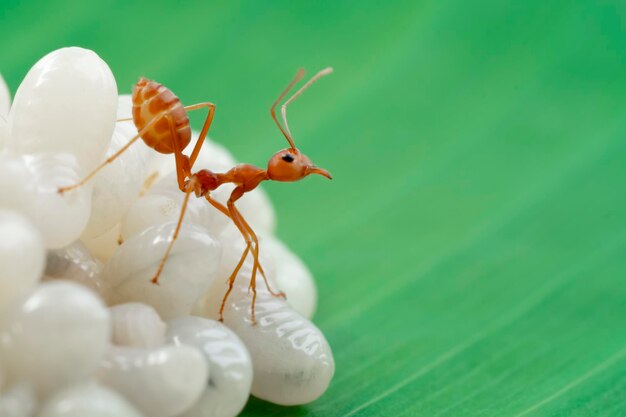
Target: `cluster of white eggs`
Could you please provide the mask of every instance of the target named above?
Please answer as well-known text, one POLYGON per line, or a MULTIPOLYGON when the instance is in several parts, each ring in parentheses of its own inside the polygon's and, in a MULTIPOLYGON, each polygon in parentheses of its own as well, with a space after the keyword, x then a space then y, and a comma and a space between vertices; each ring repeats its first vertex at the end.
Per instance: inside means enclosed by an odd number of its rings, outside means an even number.
MULTIPOLYGON (((184 224, 157 286, 150 283, 175 227, 184 194, 176 187, 174 156, 158 154, 141 142, 135 144, 84 186, 60 195, 57 187, 74 184, 138 133, 131 122, 116 122, 131 115, 130 96, 118 96, 115 80, 107 64, 92 51, 79 48, 62 48, 43 57, 27 74, 10 105, 9 93, 0 77, 0 417, 136 416, 153 417, 196 416, 235 416, 242 410, 250 394, 284 406, 313 402, 326 390, 334 371, 333 355, 323 335, 309 320, 316 306, 316 287, 305 265, 272 235, 275 221, 272 205, 261 189, 253 191, 240 200, 239 208, 260 236, 261 261, 273 286, 288 293, 288 301, 270 295, 262 280, 257 280, 256 326, 251 323, 248 287, 252 264, 250 258, 241 269, 224 313, 224 325, 216 321, 219 305, 227 287, 226 281, 243 252, 244 242, 228 218, 201 199, 191 198, 184 224), (156 184, 146 190, 146 179, 156 184)), ((235 165, 233 157, 222 147, 207 140, 196 166, 222 172, 235 165)), ((224 186, 212 195, 223 202, 232 188, 224 186)))

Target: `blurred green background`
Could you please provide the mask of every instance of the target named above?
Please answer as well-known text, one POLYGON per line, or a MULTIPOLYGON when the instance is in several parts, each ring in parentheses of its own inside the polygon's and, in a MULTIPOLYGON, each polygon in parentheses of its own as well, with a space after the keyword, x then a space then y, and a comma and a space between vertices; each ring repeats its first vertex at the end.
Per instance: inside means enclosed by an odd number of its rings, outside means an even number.
POLYGON ((205 1, 135 3, 129 1, 2 2, 0 20, 0 70, 14 92, 30 66, 47 52, 62 46, 77 45, 93 49, 112 67, 121 93, 127 93, 140 74, 168 85, 187 104, 210 99, 219 105, 210 136, 231 149, 239 160, 261 165, 285 143, 268 114, 270 104, 300 66, 312 72, 332 64, 336 73, 320 81, 290 108, 290 125, 299 147, 336 177, 332 183, 316 177, 293 185, 267 184, 279 217, 278 235, 308 263, 319 283, 319 308, 315 321, 326 334, 335 354, 337 372, 328 392, 316 402, 302 407, 283 408, 252 399, 243 414, 247 416, 626 416, 626 78, 626 4, 622 1, 456 1, 264 2, 242 1, 213 3, 205 1))

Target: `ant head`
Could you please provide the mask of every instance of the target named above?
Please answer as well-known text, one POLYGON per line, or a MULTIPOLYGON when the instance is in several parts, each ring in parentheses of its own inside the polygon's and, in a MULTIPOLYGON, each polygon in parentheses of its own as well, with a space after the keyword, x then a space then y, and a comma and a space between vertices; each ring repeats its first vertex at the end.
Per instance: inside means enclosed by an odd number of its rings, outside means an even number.
POLYGON ((289 182, 292 181, 297 181, 311 174, 318 174, 332 180, 332 177, 328 171, 314 165, 308 157, 300 152, 295 146, 287 121, 287 117, 286 113, 288 104, 294 100, 313 83, 318 79, 333 72, 332 68, 328 67, 320 71, 306 83, 292 96, 282 105, 281 110, 284 126, 281 125, 276 116, 276 107, 282 100, 293 86, 303 77, 304 72, 301 68, 294 78, 271 106, 270 111, 271 116, 289 144, 290 148, 284 149, 273 155, 268 164, 267 174, 270 180, 289 182))
POLYGON ((308 157, 300 152, 295 148, 288 148, 280 151, 273 155, 268 164, 267 174, 270 179, 276 181, 288 182, 297 181, 311 174, 316 174, 321 175, 329 179, 333 179, 328 171, 314 165, 308 157))

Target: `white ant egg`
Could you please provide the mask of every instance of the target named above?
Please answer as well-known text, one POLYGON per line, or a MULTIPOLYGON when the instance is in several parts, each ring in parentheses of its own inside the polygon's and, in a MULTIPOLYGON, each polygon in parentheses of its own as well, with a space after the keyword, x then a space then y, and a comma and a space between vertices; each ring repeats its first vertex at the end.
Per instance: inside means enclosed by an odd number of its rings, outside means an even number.
POLYGON ((114 346, 110 348, 97 373, 97 377, 100 382, 120 393, 132 403, 136 408, 147 416, 154 417, 174 417, 184 412, 194 404, 203 392, 209 371, 207 363, 202 355, 196 348, 189 346, 167 346, 150 349, 114 346))
POLYGON ((123 241, 123 237, 121 231, 120 224, 117 224, 107 232, 97 237, 90 239, 83 237, 80 240, 96 258, 105 263, 115 252, 123 241))
POLYGON ((109 302, 113 304, 135 301, 143 302, 155 308, 162 318, 167 319, 189 314, 194 303, 209 287, 215 278, 221 256, 221 245, 209 235, 206 229, 198 225, 184 224, 159 279, 159 285, 154 285, 151 281, 165 252, 175 228, 176 223, 167 223, 157 227, 152 227, 126 240, 117 250, 105 265, 103 276, 111 285, 112 291, 109 302))
POLYGON ((252 381, 252 363, 249 353, 241 341, 230 329, 218 322, 198 317, 182 317, 168 321, 166 338, 177 345, 189 345, 194 346, 202 352, 209 365, 210 371, 209 378, 202 395, 192 408, 182 415, 182 417, 234 417, 242 410, 246 403, 249 395, 252 381))
POLYGON ((0 152, 4 148, 4 144, 6 140, 7 133, 7 129, 8 129, 6 120, 0 114, 0 152))
POLYGON ((0 207, 9 208, 20 212, 26 216, 40 231, 46 247, 51 249, 60 248, 73 242, 79 237, 87 223, 91 206, 91 188, 83 187, 66 196, 60 195, 57 191, 58 186, 71 184, 78 180, 74 156, 67 154, 59 154, 17 155, 5 153, 0 155, 0 207))
POLYGON ((278 288, 287 294, 287 303, 296 311, 308 319, 312 318, 316 308, 317 300, 317 289, 311 273, 304 263, 278 239, 270 235, 263 237, 260 243, 260 249, 266 256, 267 274, 272 277, 278 288))
MULTIPOLYGON (((88 225, 82 235, 82 239, 89 240, 101 236, 114 227, 121 220, 141 191, 148 167, 143 158, 143 148, 147 147, 142 144, 134 144, 111 163, 105 166, 94 178, 92 182, 93 186, 92 209, 88 225)), ((127 137, 117 127, 113 135, 110 146, 107 152, 107 156, 111 156, 126 144, 131 139, 127 137)))
POLYGON ((112 315, 113 329, 112 342, 117 345, 144 348, 154 348, 164 344, 165 338, 166 325, 161 319, 156 311, 152 307, 142 303, 134 302, 129 303, 119 304, 110 308, 112 315))
POLYGON ((1 356, 11 382, 24 381, 31 383, 39 395, 46 395, 58 389, 78 382, 87 377, 95 370, 107 349, 110 336, 110 314, 100 299, 91 291, 80 285, 67 281, 54 281, 40 284, 38 288, 25 300, 3 316, 0 328, 3 335, 0 351, 1 356))
POLYGON ((45 251, 42 238, 38 230, 32 225, 30 221, 17 212, 4 210, 0 210, 0 235, 2 239, 0 243, 0 316, 2 310, 7 307, 7 304, 16 298, 29 292, 36 284, 41 276, 44 267, 45 257, 45 251))
POLYGON ((37 415, 39 417, 143 417, 129 402, 120 395, 113 391, 93 381, 89 381, 57 392, 46 401, 37 415))
POLYGON ((37 408, 37 399, 34 391, 31 385, 23 382, 19 382, 9 387, 0 393, 0 416, 5 417, 31 417, 37 408))
POLYGON ((47 251, 46 264, 43 280, 62 279, 73 281, 81 284, 91 289, 103 298, 110 292, 109 283, 102 279, 103 264, 93 256, 81 241, 77 241, 66 247, 60 249, 47 251))
POLYGON ((6 145, 9 149, 25 154, 34 154, 44 152, 67 152, 73 154, 80 163, 80 172, 83 176, 101 162, 110 142, 116 118, 117 98, 117 89, 115 80, 107 64, 94 52, 83 48, 71 47, 56 50, 43 57, 30 70, 18 88, 9 115, 9 138, 6 145))
MULTIPOLYGON (((251 298, 248 289, 252 269, 251 260, 247 260, 237 275, 234 286, 224 311, 224 323, 240 337, 250 352, 254 366, 254 376, 252 388, 252 394, 262 399, 281 405, 295 405, 308 403, 316 399, 325 392, 334 373, 334 361, 331 349, 320 330, 312 323, 292 309, 286 301, 269 293, 262 278, 257 275, 256 324, 252 324, 250 314, 251 298)), ((212 319, 218 318, 218 312, 226 287, 224 280, 230 275, 231 267, 238 259, 241 253, 238 245, 223 246, 224 255, 219 274, 212 287, 202 299, 198 300, 194 313, 212 319)))

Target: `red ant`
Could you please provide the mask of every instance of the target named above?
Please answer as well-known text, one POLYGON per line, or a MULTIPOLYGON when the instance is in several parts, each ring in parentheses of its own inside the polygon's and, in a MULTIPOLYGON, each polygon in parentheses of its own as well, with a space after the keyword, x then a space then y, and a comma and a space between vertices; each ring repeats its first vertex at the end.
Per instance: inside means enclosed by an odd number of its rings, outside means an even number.
MULTIPOLYGON (((214 116, 215 105, 209 102, 183 107, 178 97, 163 85, 142 77, 134 86, 132 98, 133 104, 133 120, 139 132, 125 145, 75 185, 59 188, 60 193, 82 186, 106 165, 110 163, 140 138, 149 146, 158 152, 167 154, 174 153, 178 185, 185 195, 177 225, 167 249, 151 282, 156 284, 179 232, 191 192, 198 197, 204 197, 209 203, 231 219, 246 241, 246 247, 238 263, 228 280, 228 289, 223 298, 219 312, 219 320, 223 322, 223 311, 237 275, 249 252, 252 250, 254 261, 249 288, 253 293, 251 307, 251 320, 255 323, 256 277, 257 269, 261 274, 271 295, 285 297, 284 292, 276 293, 271 289, 264 272, 259 262, 259 245, 257 236, 236 207, 234 203, 247 192, 252 191, 262 182, 268 180, 287 182, 298 181, 311 174, 317 174, 332 179, 329 172, 314 165, 309 158, 296 148, 287 122, 286 110, 288 105, 316 80, 332 72, 332 68, 326 68, 315 75, 281 106, 284 128, 278 121, 275 110, 277 105, 303 76, 305 71, 299 70, 294 78, 271 106, 270 112, 273 119, 291 147, 279 151, 271 157, 266 170, 247 164, 239 164, 225 173, 217 173, 204 169, 192 174, 192 169, 197 158, 214 116), (204 107, 208 108, 208 114, 196 143, 190 156, 183 155, 182 150, 191 142, 191 133, 187 111, 196 110, 204 107), (237 185, 225 206, 211 197, 210 192, 227 182, 237 185)), ((127 121, 132 119, 121 119, 120 121, 127 121)))

